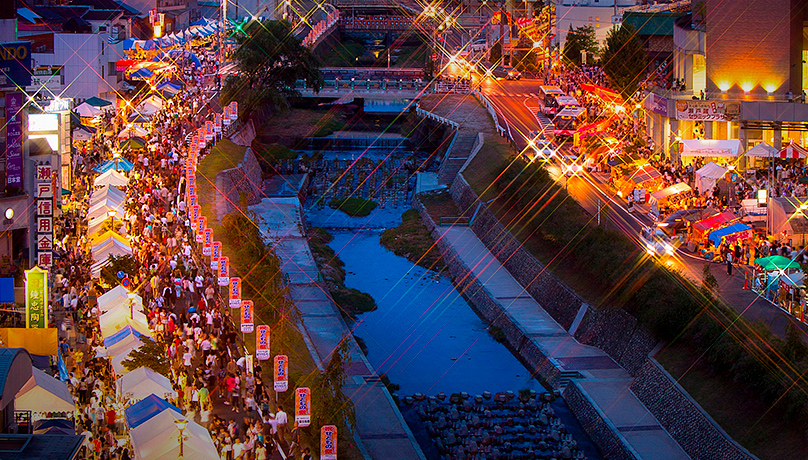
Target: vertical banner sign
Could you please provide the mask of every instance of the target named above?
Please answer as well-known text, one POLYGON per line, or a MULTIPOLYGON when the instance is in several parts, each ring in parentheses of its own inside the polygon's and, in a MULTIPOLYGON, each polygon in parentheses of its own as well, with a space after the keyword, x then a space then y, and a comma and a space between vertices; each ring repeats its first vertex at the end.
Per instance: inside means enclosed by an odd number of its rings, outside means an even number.
POLYGON ((221 242, 214 241, 211 246, 211 270, 218 271, 218 265, 219 267, 218 261, 221 256, 221 242))
POLYGON ((198 197, 196 193, 196 186, 194 185, 188 185, 186 189, 187 189, 187 193, 189 202, 188 204, 190 205, 194 205, 198 204, 198 197))
POLYGON ((211 256, 212 236, 212 229, 206 228, 203 232, 203 249, 202 247, 203 256, 211 256))
POLYGON ((205 124, 205 140, 209 141, 213 139, 213 123, 210 121, 206 121, 205 124))
POLYGON ((22 170, 23 158, 23 134, 22 130, 23 126, 23 94, 19 93, 6 94, 5 100, 6 110, 6 146, 7 150, 6 159, 6 185, 9 187, 13 186, 18 187, 23 187, 23 174, 22 170))
POLYGON ((258 360, 268 360, 270 357, 270 330, 268 325, 258 325, 256 329, 256 351, 255 355, 258 360))
POLYGON ((224 126, 228 126, 231 124, 230 115, 230 107, 229 105, 224 107, 223 112, 222 121, 224 126))
POLYGON ((231 106, 229 116, 230 114, 230 120, 235 122, 238 118, 238 104, 236 101, 232 101, 230 105, 231 106))
POLYGON ((337 427, 333 425, 326 425, 321 427, 320 450, 320 460, 337 460, 337 427))
POLYGON ((206 219, 204 216, 200 216, 200 217, 197 221, 195 231, 195 241, 198 243, 204 243, 204 230, 206 227, 206 219))
POLYGON ((237 277, 231 277, 229 283, 229 304, 230 308, 238 308, 242 305, 241 298, 242 293, 241 278, 237 277))
POLYGON ((301 427, 305 427, 310 425, 311 418, 310 395, 310 388, 297 388, 295 391, 295 422, 301 427))
POLYGON ((196 187, 196 178, 195 174, 192 174, 187 177, 188 186, 193 186, 195 189, 196 187))
POLYGON ((213 124, 215 134, 221 134, 222 130, 222 128, 221 115, 217 113, 214 117, 214 126, 213 124))
POLYGON ((53 202, 55 194, 55 190, 53 176, 50 162, 44 162, 36 164, 34 175, 36 186, 36 219, 37 265, 45 269, 49 269, 52 264, 52 255, 54 235, 53 218, 53 202))
POLYGON ((288 390, 288 359, 287 355, 278 355, 274 357, 274 392, 284 392, 288 390))
POLYGON ((241 322, 240 329, 242 333, 249 333, 253 332, 254 328, 254 306, 252 301, 248 300, 243 300, 241 303, 241 322))
POLYGON ((25 283, 26 305, 26 328, 47 328, 48 324, 48 312, 46 303, 48 298, 47 286, 48 286, 47 272, 36 266, 29 270, 25 271, 26 282, 25 283))
POLYGON ((200 217, 201 207, 200 205, 191 205, 190 207, 190 211, 191 223, 195 225, 199 218, 200 217))
POLYGON ((228 257, 222 257, 219 259, 218 282, 218 286, 227 286, 229 282, 229 262, 228 257))

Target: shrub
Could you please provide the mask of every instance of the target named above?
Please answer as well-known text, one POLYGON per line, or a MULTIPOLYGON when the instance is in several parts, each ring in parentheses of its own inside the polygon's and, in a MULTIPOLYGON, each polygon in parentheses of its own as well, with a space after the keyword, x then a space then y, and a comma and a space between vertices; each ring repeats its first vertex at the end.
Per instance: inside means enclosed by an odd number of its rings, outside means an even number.
POLYGON ((376 208, 377 203, 371 200, 367 200, 360 198, 355 198, 351 197, 349 198, 345 198, 339 199, 335 198, 330 201, 329 206, 334 209, 338 209, 353 217, 363 217, 368 215, 376 208))

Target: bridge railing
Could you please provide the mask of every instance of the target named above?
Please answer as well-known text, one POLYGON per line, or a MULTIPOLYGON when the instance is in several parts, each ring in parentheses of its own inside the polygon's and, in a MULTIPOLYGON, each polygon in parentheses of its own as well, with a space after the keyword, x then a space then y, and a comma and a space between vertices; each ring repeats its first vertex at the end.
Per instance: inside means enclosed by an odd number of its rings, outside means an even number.
MULTIPOLYGON (((325 79, 321 92, 332 91, 372 90, 393 91, 397 90, 404 91, 419 91, 427 87, 427 83, 415 80, 396 80, 384 79, 380 80, 374 79, 353 79, 349 80, 335 79, 325 79)), ((308 88, 304 80, 298 80, 295 84, 295 89, 306 91, 308 88)))
POLYGON ((308 35, 303 39, 302 44, 308 47, 313 47, 321 37, 331 29, 339 20, 340 12, 336 9, 330 13, 325 18, 314 25, 308 35))
POLYGON ((446 125, 450 126, 455 129, 458 129, 459 127, 458 123, 430 112, 419 107, 416 107, 416 115, 433 120, 446 125))

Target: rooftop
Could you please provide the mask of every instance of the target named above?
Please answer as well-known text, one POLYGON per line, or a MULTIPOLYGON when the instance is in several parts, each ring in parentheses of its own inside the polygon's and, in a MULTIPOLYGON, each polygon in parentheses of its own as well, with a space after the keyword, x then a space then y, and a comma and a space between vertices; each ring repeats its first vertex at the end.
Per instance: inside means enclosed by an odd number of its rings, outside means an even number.
POLYGON ((75 458, 83 440, 83 435, 56 435, 52 434, 34 435, 28 435, 0 434, 0 457, 4 460, 71 460, 75 458))
POLYGON ((673 36, 674 26, 674 22, 679 18, 685 15, 685 13, 673 12, 626 12, 623 16, 622 24, 631 24, 637 31, 638 35, 652 35, 673 36))

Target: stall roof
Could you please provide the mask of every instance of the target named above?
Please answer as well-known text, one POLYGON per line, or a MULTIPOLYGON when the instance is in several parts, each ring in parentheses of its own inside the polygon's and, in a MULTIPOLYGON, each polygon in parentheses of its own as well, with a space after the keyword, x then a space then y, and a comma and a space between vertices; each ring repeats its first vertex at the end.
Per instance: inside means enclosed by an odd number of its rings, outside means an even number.
POLYGON ((46 412, 57 411, 72 412, 76 408, 72 397, 69 391, 67 384, 47 374, 43 371, 34 367, 32 370, 32 375, 28 381, 17 394, 15 400, 16 408, 22 410, 29 410, 37 412, 46 412))
POLYGON ((686 183, 680 182, 666 188, 653 193, 650 196, 656 199, 660 200, 688 191, 692 190, 690 186, 686 183))
POLYGON ((740 140, 723 140, 705 139, 701 140, 690 139, 681 141, 684 147, 681 153, 681 157, 725 157, 736 158, 741 152, 741 147, 740 140))
POLYGON ((751 229, 751 227, 745 224, 739 222, 720 229, 714 231, 709 234, 709 238, 717 248, 721 243, 721 239, 726 236, 745 231, 751 229))
POLYGON ((134 429, 154 416, 166 409, 170 409, 181 415, 180 409, 161 398, 152 394, 124 410, 126 423, 129 429, 134 429))
POLYGON ((638 184, 643 183, 649 181, 660 179, 662 177, 658 170, 649 164, 646 163, 640 167, 631 175, 631 179, 634 183, 638 184))
POLYGON ((781 270, 793 268, 800 268, 800 264, 786 257, 777 255, 755 259, 755 264, 759 266, 764 270, 781 270))
POLYGON ((738 219, 732 212, 722 212, 698 221, 693 224, 694 230, 705 232, 738 219))
POLYGON ((779 151, 779 157, 783 159, 794 159, 805 158, 808 151, 804 148, 796 144, 792 141, 789 145, 779 151))
POLYGON ((746 156, 751 157, 755 157, 774 158, 779 157, 779 151, 775 148, 765 142, 762 142, 746 152, 746 156))

